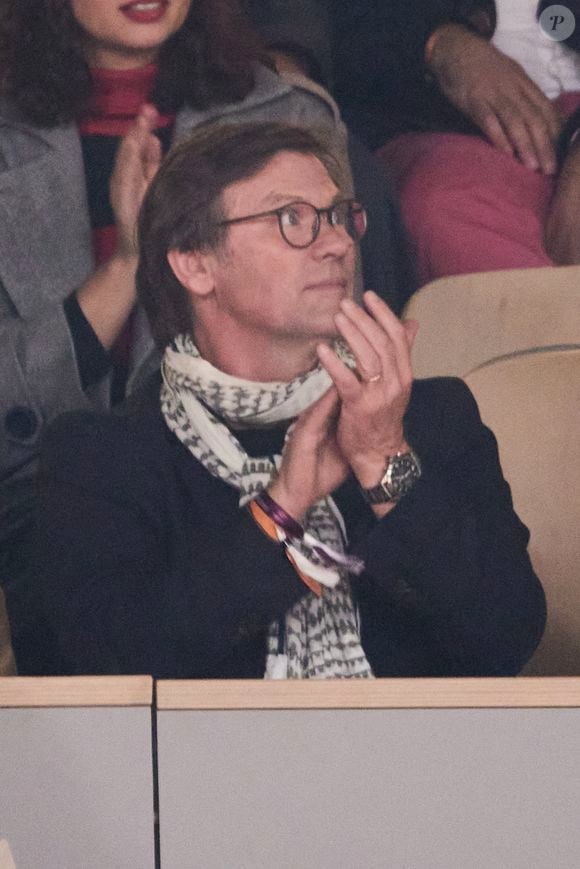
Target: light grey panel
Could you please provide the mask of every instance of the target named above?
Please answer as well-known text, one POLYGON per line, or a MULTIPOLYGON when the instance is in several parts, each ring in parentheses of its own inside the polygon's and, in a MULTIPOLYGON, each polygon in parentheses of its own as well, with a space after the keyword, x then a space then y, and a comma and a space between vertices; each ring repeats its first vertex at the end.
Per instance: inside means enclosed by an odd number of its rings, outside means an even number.
POLYGON ((153 775, 152 771, 151 712, 149 708, 0 709, 0 838, 8 840, 17 869, 154 869, 153 775))
POLYGON ((166 711, 158 713, 161 856, 161 869, 514 869, 578 869, 580 865, 580 709, 478 710, 236 711, 166 711))

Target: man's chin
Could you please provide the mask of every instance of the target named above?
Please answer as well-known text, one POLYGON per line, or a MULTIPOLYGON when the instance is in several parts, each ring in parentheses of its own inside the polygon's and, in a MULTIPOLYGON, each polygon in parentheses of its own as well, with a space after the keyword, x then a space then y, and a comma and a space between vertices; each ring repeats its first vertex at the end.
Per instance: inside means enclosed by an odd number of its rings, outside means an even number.
POLYGON ((300 312, 300 320, 306 333, 315 336, 321 340, 335 339, 339 334, 335 321, 336 316, 341 310, 341 304, 345 299, 352 298, 352 293, 346 287, 338 287, 333 291, 323 292, 303 297, 300 312))
POLYGON ((308 330, 309 334, 316 342, 321 341, 331 343, 336 339, 340 338, 340 334, 334 322, 326 324, 323 323, 317 324, 311 324, 311 328, 308 330))

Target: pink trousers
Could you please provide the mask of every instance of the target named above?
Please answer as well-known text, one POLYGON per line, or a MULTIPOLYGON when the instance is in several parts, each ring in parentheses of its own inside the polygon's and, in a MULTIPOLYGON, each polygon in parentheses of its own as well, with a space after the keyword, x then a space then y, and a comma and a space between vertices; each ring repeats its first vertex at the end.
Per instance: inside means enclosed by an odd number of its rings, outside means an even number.
MULTIPOLYGON (((483 139, 455 133, 408 133, 396 137, 379 150, 378 155, 386 164, 400 198, 402 216, 415 251, 418 279, 424 284, 441 276, 504 269, 548 266, 553 264, 544 247, 544 227, 555 185, 554 178, 527 169, 515 158, 502 152, 483 139)), ((580 93, 564 95, 558 102, 566 115, 580 104, 580 93)))

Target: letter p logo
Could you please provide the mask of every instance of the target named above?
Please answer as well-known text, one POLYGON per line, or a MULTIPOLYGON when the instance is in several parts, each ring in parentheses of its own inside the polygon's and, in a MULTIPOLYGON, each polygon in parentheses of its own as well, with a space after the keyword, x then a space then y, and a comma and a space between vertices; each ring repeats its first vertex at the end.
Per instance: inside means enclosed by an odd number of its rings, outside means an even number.
POLYGON ((576 25, 575 17, 572 11, 565 5, 556 4, 547 7, 542 13, 539 18, 540 27, 544 35, 551 40, 559 42, 566 40, 574 33, 576 25))

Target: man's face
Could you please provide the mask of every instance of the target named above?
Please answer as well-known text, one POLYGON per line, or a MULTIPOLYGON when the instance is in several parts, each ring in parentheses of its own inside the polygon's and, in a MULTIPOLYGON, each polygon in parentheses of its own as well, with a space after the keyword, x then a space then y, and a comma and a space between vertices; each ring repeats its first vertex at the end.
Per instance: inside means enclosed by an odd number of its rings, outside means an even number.
MULTIPOLYGON (((218 312, 215 329, 221 317, 224 324, 235 322, 236 331, 260 342, 265 338, 303 344, 336 335, 334 319, 342 299, 353 296, 355 244, 343 227, 331 227, 323 216, 319 235, 309 247, 299 249, 289 246, 280 233, 277 217, 273 216, 229 226, 224 248, 216 257, 213 265, 214 297, 218 312)), ((226 189, 222 198, 225 219, 232 219, 277 208, 296 201, 306 201, 319 208, 326 208, 342 197, 322 163, 315 157, 292 152, 281 152, 255 177, 233 184, 226 189)), ((212 341, 220 337, 213 332, 212 341)), ((223 334, 231 334, 229 327, 223 334)))

